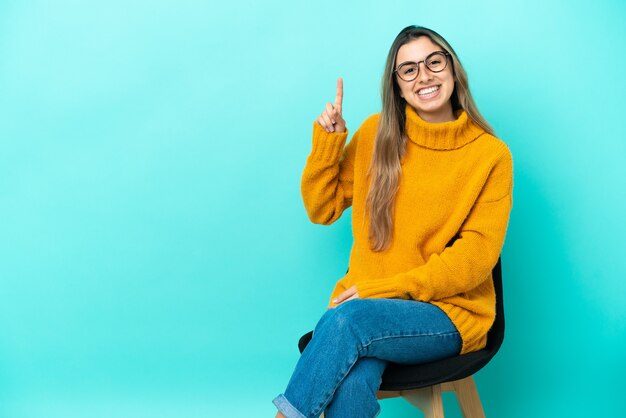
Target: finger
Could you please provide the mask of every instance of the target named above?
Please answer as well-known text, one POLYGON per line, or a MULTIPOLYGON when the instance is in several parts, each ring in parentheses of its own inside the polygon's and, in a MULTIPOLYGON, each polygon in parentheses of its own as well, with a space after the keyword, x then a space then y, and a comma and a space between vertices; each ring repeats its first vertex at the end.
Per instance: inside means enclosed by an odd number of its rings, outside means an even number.
POLYGON ((357 287, 353 286, 344 291, 338 295, 336 299, 333 300, 334 303, 338 303, 343 301, 350 297, 351 296, 356 292, 356 288, 357 287))
POLYGON ((340 124, 345 125, 345 121, 342 116, 341 113, 337 113, 337 109, 335 109, 334 120, 336 125, 340 124))
POLYGON ((341 114, 343 95, 343 80, 340 76, 337 81, 336 95, 335 102, 335 106, 338 110, 341 114))
POLYGON ((346 302, 354 299, 358 299, 360 297, 356 293, 348 297, 343 300, 336 303, 337 306, 346 302))
POLYGON ((318 118, 318 124, 320 124, 324 129, 327 133, 334 131, 334 129, 333 125, 327 117, 326 119, 324 113, 322 113, 318 118))
POLYGON ((336 112, 332 105, 329 103, 327 103, 326 106, 326 113, 329 117, 330 118, 332 123, 334 124, 336 123, 336 119, 335 118, 336 112))
POLYGON ((333 304, 337 305, 341 303, 343 299, 343 293, 341 293, 334 299, 332 301, 333 304))
POLYGON ((320 116, 316 121, 327 133, 328 131, 328 127, 327 129, 326 123, 323 119, 321 115, 320 116))
POLYGON ((330 132, 334 132, 334 129, 333 124, 329 117, 326 113, 322 113, 321 117, 322 117, 326 125, 328 131, 330 132))

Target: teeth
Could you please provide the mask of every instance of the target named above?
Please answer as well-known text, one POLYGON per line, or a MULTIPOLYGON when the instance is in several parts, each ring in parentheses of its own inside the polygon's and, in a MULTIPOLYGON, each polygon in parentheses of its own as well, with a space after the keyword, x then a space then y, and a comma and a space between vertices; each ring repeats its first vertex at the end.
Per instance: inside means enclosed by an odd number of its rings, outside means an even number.
POLYGON ((420 95, 426 95, 438 90, 439 88, 439 86, 433 86, 433 87, 425 89, 419 90, 418 93, 420 95))

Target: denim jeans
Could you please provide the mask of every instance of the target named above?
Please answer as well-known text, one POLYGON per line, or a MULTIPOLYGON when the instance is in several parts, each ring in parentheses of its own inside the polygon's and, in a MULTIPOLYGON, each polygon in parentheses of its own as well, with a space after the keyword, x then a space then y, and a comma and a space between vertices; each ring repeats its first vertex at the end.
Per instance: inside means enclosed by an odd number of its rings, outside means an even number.
POLYGON ((315 327, 312 339, 302 354, 284 393, 277 396, 272 402, 288 418, 318 418, 323 411, 326 418, 375 417, 381 410, 375 395, 381 383, 381 378, 388 361, 403 364, 416 364, 458 355, 462 345, 460 334, 445 312, 433 304, 412 300, 386 299, 352 299, 326 311, 315 327))

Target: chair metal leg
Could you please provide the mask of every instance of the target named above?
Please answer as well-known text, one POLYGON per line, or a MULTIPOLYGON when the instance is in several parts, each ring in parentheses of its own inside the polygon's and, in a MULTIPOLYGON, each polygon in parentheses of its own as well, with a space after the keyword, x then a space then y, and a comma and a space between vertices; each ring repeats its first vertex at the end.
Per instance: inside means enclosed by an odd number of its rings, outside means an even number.
POLYGON ((444 418, 441 385, 435 385, 429 387, 407 391, 402 391, 402 395, 405 399, 424 413, 425 418, 444 418))
POLYGON ((472 375, 469 377, 452 382, 454 387, 458 403, 464 418, 485 418, 484 412, 476 386, 472 375))

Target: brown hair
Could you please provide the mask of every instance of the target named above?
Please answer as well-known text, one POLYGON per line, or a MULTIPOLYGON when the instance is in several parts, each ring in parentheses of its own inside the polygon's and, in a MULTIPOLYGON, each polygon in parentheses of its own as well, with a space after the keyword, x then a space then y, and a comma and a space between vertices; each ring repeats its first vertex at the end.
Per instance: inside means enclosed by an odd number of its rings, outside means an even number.
POLYGON ((433 30, 418 26, 408 26, 399 33, 392 44, 388 54, 381 86, 382 109, 371 162, 368 173, 372 177, 366 203, 370 218, 369 237, 371 249, 375 251, 382 251, 389 247, 392 238, 393 220, 392 216, 395 197, 399 184, 401 173, 400 162, 404 154, 406 145, 405 127, 406 119, 405 111, 406 101, 400 95, 400 89, 394 74, 397 52, 401 46, 422 36, 427 36, 431 41, 450 54, 455 87, 451 97, 452 110, 462 109, 466 111, 470 119, 490 134, 494 136, 494 131, 479 112, 470 93, 467 75, 453 49, 446 40, 433 30))

